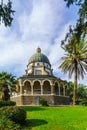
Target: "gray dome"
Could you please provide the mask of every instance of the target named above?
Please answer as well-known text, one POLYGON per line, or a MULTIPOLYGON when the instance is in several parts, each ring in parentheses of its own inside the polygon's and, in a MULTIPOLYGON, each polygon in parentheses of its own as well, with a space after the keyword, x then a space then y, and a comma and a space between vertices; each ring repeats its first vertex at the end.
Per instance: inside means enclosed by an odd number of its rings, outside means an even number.
POLYGON ((41 49, 39 48, 37 48, 36 53, 33 55, 31 57, 29 61, 29 64, 35 62, 41 62, 48 63, 50 65, 49 59, 48 59, 46 55, 45 57, 45 55, 41 53, 41 49))

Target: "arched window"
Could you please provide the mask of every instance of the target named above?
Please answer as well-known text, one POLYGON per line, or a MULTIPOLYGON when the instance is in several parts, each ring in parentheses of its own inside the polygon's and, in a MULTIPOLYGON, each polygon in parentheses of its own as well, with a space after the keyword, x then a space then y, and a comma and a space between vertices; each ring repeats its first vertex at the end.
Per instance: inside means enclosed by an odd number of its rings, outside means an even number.
POLYGON ((50 82, 48 81, 44 81, 43 88, 43 94, 51 94, 51 89, 50 82))
POLYGON ((29 81, 25 81, 24 84, 24 93, 27 94, 31 94, 31 86, 29 81))
POLYGON ((34 84, 33 88, 34 94, 41 94, 41 89, 40 82, 39 81, 35 81, 34 84))
POLYGON ((59 90, 58 83, 55 83, 54 89, 54 93, 58 95, 59 95, 59 90))

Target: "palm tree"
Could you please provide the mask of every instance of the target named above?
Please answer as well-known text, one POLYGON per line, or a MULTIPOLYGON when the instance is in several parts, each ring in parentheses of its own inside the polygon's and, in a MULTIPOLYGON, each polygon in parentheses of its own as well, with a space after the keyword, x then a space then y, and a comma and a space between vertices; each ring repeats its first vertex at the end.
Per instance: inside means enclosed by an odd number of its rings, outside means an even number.
POLYGON ((12 9, 12 4, 11 0, 9 0, 6 2, 7 1, 0 0, 0 23, 4 23, 5 26, 8 27, 6 26, 11 26, 12 20, 13 22, 13 17, 11 16, 13 16, 15 11, 13 10, 12 9))
POLYGON ((9 100, 10 99, 10 95, 9 92, 14 91, 15 91, 17 82, 16 77, 11 74, 10 74, 6 72, 1 72, 0 75, 0 87, 1 85, 0 89, 2 90, 2 100, 9 100))
POLYGON ((87 46, 86 42, 85 42, 81 40, 80 43, 76 43, 72 45, 70 44, 64 45, 65 54, 64 57, 62 57, 63 62, 62 63, 59 67, 60 68, 65 72, 63 73, 67 73, 67 71, 70 79, 73 73, 74 75, 74 82, 73 97, 73 105, 75 105, 76 97, 77 81, 77 79, 81 76, 83 80, 84 76, 84 75, 87 70, 87 59, 86 61, 87 57, 87 46))

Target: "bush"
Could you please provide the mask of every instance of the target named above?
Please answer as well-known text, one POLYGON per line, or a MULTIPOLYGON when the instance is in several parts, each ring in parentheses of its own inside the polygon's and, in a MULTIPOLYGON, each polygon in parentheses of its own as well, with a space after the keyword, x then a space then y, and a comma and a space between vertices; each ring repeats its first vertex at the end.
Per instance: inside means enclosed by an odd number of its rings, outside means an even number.
POLYGON ((77 100, 76 103, 76 105, 81 105, 79 104, 83 101, 81 100, 77 100))
POLYGON ((0 130, 21 130, 21 129, 20 125, 16 124, 12 121, 6 118, 7 117, 3 115, 1 119, 0 120, 0 130))
POLYGON ((14 121, 12 122, 22 125, 25 123, 26 119, 26 112, 23 108, 15 106, 8 106, 10 107, 6 106, 8 107, 2 107, 0 110, 0 115, 1 119, 3 116, 10 120, 10 121, 14 121))
POLYGON ((41 100, 40 99, 40 104, 43 106, 48 106, 47 100, 43 100, 45 99, 41 100))
POLYGON ((81 101, 79 105, 87 106, 87 100, 82 100, 84 101, 81 101))
POLYGON ((0 101, 0 107, 9 106, 15 106, 16 104, 16 102, 12 101, 8 100, 10 101, 0 101))

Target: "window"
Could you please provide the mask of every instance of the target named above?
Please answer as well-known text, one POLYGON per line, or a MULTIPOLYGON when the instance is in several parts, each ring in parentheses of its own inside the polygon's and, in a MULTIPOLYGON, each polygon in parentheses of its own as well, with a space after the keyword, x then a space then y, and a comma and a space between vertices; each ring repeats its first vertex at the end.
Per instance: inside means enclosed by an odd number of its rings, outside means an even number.
POLYGON ((41 64, 37 63, 37 66, 41 64))
POLYGON ((35 70, 35 75, 41 75, 42 73, 42 71, 40 70, 35 70))

